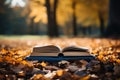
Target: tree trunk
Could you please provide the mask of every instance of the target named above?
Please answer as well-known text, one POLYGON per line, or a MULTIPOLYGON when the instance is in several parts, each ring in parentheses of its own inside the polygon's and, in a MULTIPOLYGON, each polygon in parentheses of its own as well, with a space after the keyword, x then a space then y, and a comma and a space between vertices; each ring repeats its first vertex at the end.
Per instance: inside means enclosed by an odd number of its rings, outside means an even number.
POLYGON ((7 7, 9 6, 4 4, 5 2, 5 0, 0 0, 0 34, 4 34, 11 33, 10 28, 11 27, 10 24, 9 19, 9 15, 12 10, 7 7))
POLYGON ((34 26, 35 28, 34 23, 35 25, 34 21, 35 17, 33 17, 31 18, 30 29, 29 34, 34 35, 34 29, 35 31, 34 26))
POLYGON ((107 26, 106 32, 106 36, 120 36, 120 7, 119 3, 120 5, 120 0, 110 0, 110 1, 109 5, 110 4, 109 8, 110 8, 109 15, 108 28, 107 26))
POLYGON ((77 30, 76 19, 76 15, 75 8, 76 2, 74 0, 72 5, 73 11, 73 35, 75 36, 79 35, 77 34, 77 30))
POLYGON ((105 29, 104 19, 101 11, 99 11, 98 14, 99 19, 100 23, 100 30, 101 36, 104 36, 104 27, 105 29))
POLYGON ((48 17, 48 36, 51 37, 58 37, 59 36, 57 24, 56 17, 56 12, 58 0, 54 0, 54 3, 53 10, 50 4, 50 0, 46 0, 47 13, 48 17))

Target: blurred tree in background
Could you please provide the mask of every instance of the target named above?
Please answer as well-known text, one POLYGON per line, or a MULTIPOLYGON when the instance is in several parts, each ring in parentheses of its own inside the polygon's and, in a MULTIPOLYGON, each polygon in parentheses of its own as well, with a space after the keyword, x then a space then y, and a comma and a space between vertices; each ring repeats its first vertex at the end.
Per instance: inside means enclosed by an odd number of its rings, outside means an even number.
POLYGON ((56 17, 56 13, 58 2, 58 0, 46 0, 47 16, 48 16, 48 35, 51 37, 58 37, 59 35, 57 24, 56 17))
POLYGON ((101 36, 99 35, 103 36, 106 34, 111 34, 115 33, 114 31, 115 29, 117 34, 118 33, 119 26, 116 22, 119 21, 119 15, 118 9, 116 9, 120 6, 115 7, 111 7, 111 3, 113 3, 112 6, 117 5, 119 2, 112 2, 112 0, 110 0, 110 12, 109 9, 109 0, 1 0, 0 3, 1 4, 0 9, 0 17, 1 29, 0 34, 23 34, 42 35, 46 35, 46 34, 51 37, 59 37, 60 35, 73 36, 101 36), (118 27, 114 28, 109 26, 111 25, 113 25, 118 26, 118 27), (113 17, 110 15, 118 15, 118 16, 113 16, 113 17), (108 21, 108 16, 110 16, 109 19, 108 21))
POLYGON ((27 20, 29 27, 29 33, 34 34, 43 34, 41 33, 45 32, 47 31, 43 28, 47 28, 45 27, 47 26, 43 25, 47 23, 47 12, 46 14, 47 11, 45 5, 45 0, 30 0, 32 1, 28 1, 27 5, 28 6, 24 8, 28 8, 26 9, 30 11, 29 12, 27 20), (41 27, 42 25, 42 29, 41 27))
MULTIPOLYGON (((6 0, 0 0, 0 22, 1 28, 0 26, 1 30, 0 28, 0 34, 6 34, 9 28, 7 27, 9 23, 9 18, 8 20, 9 12, 12 10, 10 9, 9 9, 7 5, 4 5, 5 1, 6 0)), ((8 31, 8 33, 9 33, 9 32, 8 31)))
POLYGON ((76 36, 78 35, 77 30, 77 24, 76 19, 77 21, 76 14, 76 8, 77 0, 72 0, 72 4, 73 12, 73 35, 76 36))
POLYGON ((119 6, 120 1, 118 0, 110 0, 110 5, 109 6, 110 8, 109 13, 108 26, 106 30, 106 36, 114 36, 119 37, 120 35, 120 7, 119 9, 120 5, 119 6))

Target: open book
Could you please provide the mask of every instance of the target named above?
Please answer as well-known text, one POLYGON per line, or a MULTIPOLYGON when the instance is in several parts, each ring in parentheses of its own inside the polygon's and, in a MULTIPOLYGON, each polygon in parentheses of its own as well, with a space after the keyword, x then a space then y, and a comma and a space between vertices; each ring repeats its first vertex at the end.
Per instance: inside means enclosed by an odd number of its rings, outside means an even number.
POLYGON ((92 59, 93 57, 90 53, 88 48, 79 47, 75 46, 70 46, 63 48, 57 47, 59 46, 52 45, 48 45, 46 46, 34 47, 32 52, 30 56, 31 57, 26 58, 28 59, 37 60, 62 60, 77 59, 86 59, 84 58, 89 59, 89 58, 92 59))
POLYGON ((57 46, 53 45, 47 45, 49 46, 35 47, 34 47, 32 52, 31 55, 32 56, 89 56, 90 55, 89 50, 88 48, 78 47, 74 46, 70 46, 63 48, 63 49, 57 46))

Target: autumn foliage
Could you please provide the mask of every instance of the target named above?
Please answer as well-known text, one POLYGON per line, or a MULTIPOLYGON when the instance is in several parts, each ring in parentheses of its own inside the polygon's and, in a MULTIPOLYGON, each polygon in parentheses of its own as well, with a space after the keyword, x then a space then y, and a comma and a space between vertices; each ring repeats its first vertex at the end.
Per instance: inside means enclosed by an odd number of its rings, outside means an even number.
MULTIPOLYGON (((71 79, 78 80, 88 80, 92 77, 93 78, 91 75, 79 76, 72 74, 68 72, 68 69, 59 69, 54 66, 55 65, 49 66, 50 65, 49 63, 44 61, 35 63, 25 60, 25 57, 30 55, 31 52, 33 47, 36 46, 41 45, 45 45, 49 44, 58 45, 62 47, 62 48, 71 45, 73 45, 87 47, 90 49, 90 53, 96 57, 96 61, 97 60, 103 63, 103 64, 112 63, 116 65, 119 65, 120 63, 120 44, 119 40, 107 39, 103 39, 95 38, 97 39, 91 38, 58 38, 50 39, 44 38, 46 39, 34 40, 26 40, 20 41, 19 40, 20 44, 16 44, 17 40, 16 41, 8 40, 8 43, 3 43, 7 41, 6 40, 2 41, 2 44, 0 41, 0 45, 4 46, 0 48, 0 64, 3 63, 5 64, 0 67, 1 68, 6 68, 4 69, 12 71, 16 73, 20 75, 18 76, 26 76, 26 74, 31 73, 35 75, 31 76, 30 79, 33 80, 37 80, 35 79, 46 80, 52 80, 60 78, 58 79, 63 80, 67 80, 71 79), (35 74, 34 73, 34 69, 35 69, 37 68, 46 72, 48 73, 46 74, 35 74), (22 70, 24 72, 19 72, 22 70), (14 47, 12 46, 14 43, 14 47), (28 43, 29 41, 29 45, 28 43)), ((80 62, 84 64, 83 65, 87 64, 86 61, 82 61, 80 62)), ((4 71, 2 71, 7 74, 9 73, 4 71)), ((108 74, 107 72, 106 75, 108 74)), ((80 65, 79 63, 78 65, 80 65)), ((96 79, 98 79, 97 77, 96 79)))

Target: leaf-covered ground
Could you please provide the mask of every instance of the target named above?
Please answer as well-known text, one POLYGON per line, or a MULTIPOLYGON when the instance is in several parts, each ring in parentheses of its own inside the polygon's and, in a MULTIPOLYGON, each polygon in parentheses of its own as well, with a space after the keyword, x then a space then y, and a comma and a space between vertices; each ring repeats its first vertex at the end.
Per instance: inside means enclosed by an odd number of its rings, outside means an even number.
MULTIPOLYGON (((48 63, 44 63, 42 62, 33 64, 33 62, 31 62, 24 60, 25 57, 31 53, 33 47, 36 46, 40 46, 47 45, 51 44, 59 46, 63 48, 67 46, 71 46, 72 45, 76 46, 80 46, 89 48, 92 54, 96 56, 96 59, 105 64, 109 63, 110 66, 111 62, 115 69, 116 65, 118 68, 116 69, 119 69, 120 67, 117 66, 120 66, 120 40, 118 39, 97 38, 65 38, 67 37, 61 38, 51 38, 43 37, 35 36, 37 37, 31 36, 33 37, 24 36, 20 36, 18 37, 14 36, 7 37, 9 36, 0 36, 0 61, 1 67, 0 65, 0 70, 1 76, 0 74, 0 79, 8 78, 8 75, 6 78, 5 74, 6 75, 14 73, 17 74, 22 71, 23 71, 22 76, 24 73, 24 75, 33 71, 36 72, 33 70, 37 68, 37 71, 39 68, 39 71, 44 71, 43 68, 45 68, 45 70, 48 63), (2 74, 4 73, 5 75, 2 74), (42 67, 42 70, 41 69, 42 67)), ((54 71, 56 71, 57 78, 56 79, 49 78, 42 74, 43 73, 35 75, 31 75, 31 78, 28 79, 35 80, 37 79, 35 78, 39 78, 39 80, 55 80, 58 78, 66 76, 70 76, 70 74, 72 77, 70 77, 74 79, 72 80, 86 80, 90 80, 90 74, 89 72, 89 76, 87 75, 84 76, 84 79, 83 78, 83 76, 73 76, 71 74, 73 74, 74 73, 69 73, 64 69, 63 68, 61 72, 61 68, 59 66, 52 65, 52 68, 50 67, 46 70, 56 69, 55 66, 56 67, 60 68, 54 71), (54 66, 54 68, 53 67, 54 66)), ((118 73, 114 71, 110 73, 106 72, 105 71, 104 77, 107 76, 109 77, 105 79, 107 80, 112 77, 113 79, 113 75, 116 77, 116 75, 115 74, 118 73)), ((97 76, 96 80, 100 79, 102 75, 99 75, 93 71, 94 77, 97 76)), ((60 79, 62 80, 70 80, 63 78, 65 79, 60 79)), ((46 75, 47 76, 49 72, 50 71, 48 71, 46 75)), ((53 78, 52 72, 51 75, 53 78)), ((97 72, 101 74, 103 73, 97 72)), ((120 77, 120 76, 117 76, 118 77, 120 77)), ((32 74, 34 74, 33 72, 32 74)), ((55 78, 55 76, 53 77, 55 78)), ((50 77, 50 74, 49 75, 50 77)))

